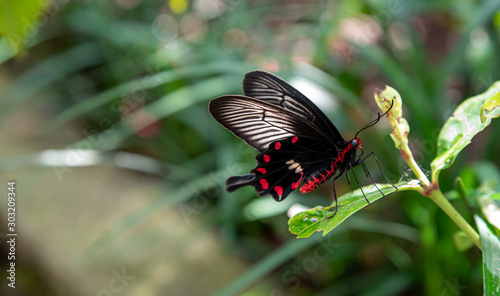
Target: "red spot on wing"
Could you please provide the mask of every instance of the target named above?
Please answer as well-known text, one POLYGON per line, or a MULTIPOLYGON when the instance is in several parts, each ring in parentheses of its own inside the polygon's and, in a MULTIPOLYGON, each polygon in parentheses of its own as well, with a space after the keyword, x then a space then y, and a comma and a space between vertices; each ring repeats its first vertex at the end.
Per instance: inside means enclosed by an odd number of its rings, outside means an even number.
POLYGON ((280 142, 276 142, 275 145, 275 149, 278 150, 281 148, 281 143, 280 142))
POLYGON ((267 190, 269 187, 269 186, 268 182, 264 179, 260 179, 259 182, 263 190, 267 190))
POLYGON ((280 198, 283 194, 283 188, 280 186, 276 186, 275 185, 274 190, 277 194, 280 198))
POLYGON ((294 137, 293 137, 291 141, 293 142, 291 143, 296 143, 298 141, 298 137, 296 136, 294 137))
POLYGON ((261 172, 259 173, 266 174, 267 172, 268 171, 264 168, 257 168, 256 171, 261 172))
POLYGON ((291 188, 293 189, 291 190, 294 190, 298 188, 301 180, 302 180, 303 176, 303 172, 302 171, 299 179, 299 180, 293 183, 292 184, 291 188))
POLYGON ((270 160, 270 156, 266 154, 264 154, 263 157, 265 162, 269 162, 270 160))

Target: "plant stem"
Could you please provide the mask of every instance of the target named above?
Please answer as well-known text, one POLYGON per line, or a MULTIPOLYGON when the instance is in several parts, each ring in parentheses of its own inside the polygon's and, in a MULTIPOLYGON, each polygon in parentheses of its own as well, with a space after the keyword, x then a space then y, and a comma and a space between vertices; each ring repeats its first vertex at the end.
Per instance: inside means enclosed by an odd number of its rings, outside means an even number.
POLYGON ((383 112, 388 112, 387 115, 393 129, 391 135, 396 147, 400 152, 402 157, 410 167, 417 178, 420 182, 421 190, 415 190, 428 197, 437 204, 474 243, 481 251, 480 236, 455 209, 444 196, 440 190, 437 180, 437 175, 433 174, 432 182, 429 181, 416 162, 409 147, 408 140, 408 136, 410 129, 406 119, 402 117, 402 103, 400 94, 393 88, 386 86, 385 90, 378 90, 375 94, 375 100, 383 112), (390 112, 388 108, 392 108, 390 112))
POLYGON ((480 238, 479 234, 475 231, 473 227, 461 216, 441 192, 437 184, 433 183, 430 183, 428 179, 417 164, 414 159, 411 155, 411 152, 407 146, 404 148, 407 148, 410 156, 408 159, 405 159, 407 163, 412 169, 417 178, 422 182, 423 186, 423 195, 428 197, 442 209, 455 223, 473 242, 480 250, 482 250, 480 238))
POLYGON ((455 223, 474 243, 480 250, 482 250, 480 238, 479 234, 475 231, 472 227, 456 210, 437 187, 433 189, 428 193, 428 197, 436 203, 455 223))
POLYGON ((482 250, 480 238, 479 234, 472 227, 456 210, 446 198, 439 189, 439 187, 430 182, 413 158, 411 151, 407 145, 400 148, 405 151, 403 152, 408 156, 405 160, 422 184, 423 190, 423 195, 427 196, 443 210, 455 223, 473 242, 480 250, 482 250))
POLYGON ((403 153, 408 157, 404 158, 404 159, 410 167, 417 178, 423 185, 424 189, 430 188, 431 184, 430 182, 423 172, 420 167, 416 162, 408 145, 406 143, 405 145, 401 145, 400 150, 403 153))
POLYGON ((402 117, 402 102, 400 94, 393 88, 386 86, 385 90, 378 90, 375 94, 375 100, 383 112, 388 112, 387 115, 393 129, 391 135, 396 147, 400 152, 402 156, 420 182, 421 190, 416 190, 436 203, 475 244, 481 250, 480 236, 455 209, 444 196, 440 190, 437 180, 433 179, 433 183, 429 181, 416 162, 408 145, 408 136, 410 129, 406 119, 402 117))
POLYGON ((400 148, 410 157, 405 158, 405 160, 422 184, 423 190, 423 195, 428 197, 442 209, 455 223, 473 242, 480 250, 482 250, 480 238, 479 234, 475 231, 473 227, 461 216, 441 192, 437 183, 431 183, 422 171, 414 159, 412 155, 411 151, 407 145, 402 145, 404 146, 400 148))

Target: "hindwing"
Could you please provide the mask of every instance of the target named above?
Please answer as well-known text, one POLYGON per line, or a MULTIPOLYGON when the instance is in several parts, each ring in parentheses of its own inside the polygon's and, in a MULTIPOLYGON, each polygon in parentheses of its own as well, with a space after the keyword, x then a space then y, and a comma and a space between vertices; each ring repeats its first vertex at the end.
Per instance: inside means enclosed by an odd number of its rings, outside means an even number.
POLYGON ((228 179, 226 183, 228 191, 233 191, 241 187, 250 185, 254 187, 260 197, 269 194, 277 201, 282 201, 293 191, 299 188, 302 181, 307 184, 321 174, 322 180, 317 181, 318 185, 334 175, 335 169, 332 165, 332 160, 329 148, 326 143, 315 138, 294 136, 271 143, 268 148, 256 156, 257 165, 248 175, 240 176, 234 176, 228 179))

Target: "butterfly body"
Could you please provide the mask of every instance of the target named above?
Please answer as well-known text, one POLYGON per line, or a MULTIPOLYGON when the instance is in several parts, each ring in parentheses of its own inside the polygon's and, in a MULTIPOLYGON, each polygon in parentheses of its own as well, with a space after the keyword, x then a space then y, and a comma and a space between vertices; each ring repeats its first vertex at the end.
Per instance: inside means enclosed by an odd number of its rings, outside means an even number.
POLYGON ((260 152, 256 157, 257 166, 246 175, 230 177, 226 182, 227 190, 231 192, 244 186, 253 186, 260 197, 269 194, 277 201, 282 201, 293 191, 299 189, 303 194, 312 191, 332 177, 337 178, 363 161, 357 153, 361 148, 361 140, 356 137, 349 141, 344 140, 333 124, 316 105, 290 85, 278 77, 265 71, 256 70, 247 73, 243 82, 244 95, 228 95, 216 98, 210 102, 209 111, 217 122, 260 152))
POLYGON ((332 155, 332 159, 331 163, 326 166, 317 170, 308 176, 304 181, 304 183, 300 190, 301 193, 305 193, 313 191, 318 186, 326 181, 337 172, 341 175, 345 172, 349 170, 353 167, 357 165, 356 157, 357 158, 356 150, 360 148, 360 142, 359 137, 353 140, 344 144, 346 144, 344 149, 339 151, 334 155, 332 155))

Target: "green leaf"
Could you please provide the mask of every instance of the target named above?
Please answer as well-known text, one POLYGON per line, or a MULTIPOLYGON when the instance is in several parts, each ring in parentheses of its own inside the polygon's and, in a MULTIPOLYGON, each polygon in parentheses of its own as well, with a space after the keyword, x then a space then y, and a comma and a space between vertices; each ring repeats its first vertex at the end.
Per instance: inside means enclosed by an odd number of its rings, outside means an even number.
MULTIPOLYGON (((15 52, 19 52, 21 47, 27 44, 31 38, 35 36, 39 28, 45 25, 51 15, 48 10, 44 15, 44 10, 49 8, 49 1, 42 1, 20 0, 18 1, 0 1, 0 36, 5 36, 9 39, 11 48, 15 52)), ((59 6, 61 4, 53 4, 59 6)))
POLYGON ((481 109, 481 122, 485 122, 488 118, 488 117, 492 118, 496 118, 500 116, 500 104, 500 92, 497 92, 497 93, 489 98, 483 105, 481 109))
MULTIPOLYGON (((319 206, 299 213, 290 218, 289 223, 289 231, 297 236, 297 238, 305 238, 309 237, 316 231, 323 231, 323 236, 331 231, 351 215, 368 205, 360 189, 359 189, 338 198, 338 210, 335 216, 328 219, 327 217, 333 214, 330 210, 334 209, 335 205, 324 207, 319 206)), ((383 196, 374 185, 362 187, 365 196, 371 203, 379 199, 383 196)), ((419 188, 418 181, 414 180, 413 181, 400 183, 396 185, 400 191, 419 188)), ((376 184, 385 195, 397 191, 391 184, 376 184)))
POLYGON ((479 204, 482 212, 488 221, 491 225, 496 227, 499 232, 500 230, 500 192, 490 192, 482 195, 479 199, 479 204))
MULTIPOLYGON (((452 117, 450 117, 441 130, 437 140, 437 157, 431 162, 432 178, 433 181, 437 181, 438 177, 440 171, 451 166, 459 153, 470 143, 472 138, 490 124, 492 118, 498 113, 493 110, 489 112, 485 112, 483 118, 481 118, 482 113, 481 110, 484 103, 492 97, 496 96, 500 89, 500 82, 495 82, 486 92, 477 96, 468 99, 458 106, 452 117)), ((499 111, 499 108, 494 109, 499 111)))
MULTIPOLYGON (((500 261, 498 255, 500 252, 500 240, 491 230, 483 219, 476 215, 475 218, 476 223, 481 236, 481 242, 483 253, 483 269, 484 291, 484 295, 492 295, 490 296, 500 295, 500 261)), ((497 207, 497 213, 500 213, 500 211, 497 207)))

